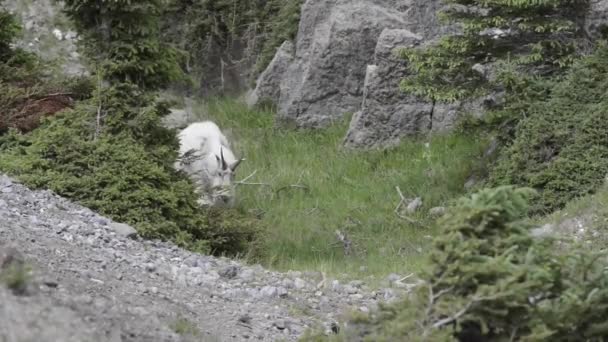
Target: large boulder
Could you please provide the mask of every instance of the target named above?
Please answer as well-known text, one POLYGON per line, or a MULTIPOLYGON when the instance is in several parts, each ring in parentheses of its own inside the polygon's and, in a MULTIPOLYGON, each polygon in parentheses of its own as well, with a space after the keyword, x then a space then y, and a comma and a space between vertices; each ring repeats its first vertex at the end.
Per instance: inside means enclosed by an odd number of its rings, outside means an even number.
POLYGON ((279 120, 295 124, 295 126, 312 128, 325 126, 349 112, 354 112, 360 107, 366 67, 372 59, 378 37, 384 28, 401 28, 406 26, 406 7, 398 5, 399 1, 383 0, 322 0, 312 1, 308 0, 302 7, 301 19, 296 42, 295 60, 289 66, 280 84, 280 98, 278 104, 279 120))
POLYGON ((255 89, 249 93, 246 100, 248 105, 251 106, 268 101, 275 104, 279 102, 281 93, 280 88, 281 79, 287 70, 294 57, 294 47, 293 43, 289 41, 285 41, 277 51, 274 57, 266 69, 258 78, 255 89))
POLYGON ((608 35, 608 0, 589 0, 589 6, 585 20, 584 27, 587 34, 590 38, 598 39, 603 35, 608 35))
POLYGON ((404 92, 400 90, 399 84, 401 80, 408 76, 410 72, 407 67, 407 62, 398 55, 398 50, 418 46, 424 42, 421 36, 404 29, 385 29, 380 36, 377 43, 373 65, 368 65, 364 87, 364 93, 361 109, 357 111, 351 120, 349 129, 344 140, 344 146, 352 148, 382 148, 396 145, 405 137, 428 133, 437 133, 451 131, 463 112, 480 118, 487 109, 493 107, 502 100, 500 94, 492 94, 465 102, 443 103, 434 103, 404 92))
POLYGON ((397 47, 412 47, 421 43, 422 37, 404 29, 385 29, 378 40, 375 52, 375 64, 367 66, 366 76, 364 86, 364 94, 361 108, 353 117, 345 141, 346 147, 376 147, 380 145, 392 145, 398 143, 403 135, 415 132, 426 131, 430 129, 432 124, 433 104, 419 99, 414 96, 406 94, 399 89, 399 82, 407 74, 406 62, 394 54, 397 47))

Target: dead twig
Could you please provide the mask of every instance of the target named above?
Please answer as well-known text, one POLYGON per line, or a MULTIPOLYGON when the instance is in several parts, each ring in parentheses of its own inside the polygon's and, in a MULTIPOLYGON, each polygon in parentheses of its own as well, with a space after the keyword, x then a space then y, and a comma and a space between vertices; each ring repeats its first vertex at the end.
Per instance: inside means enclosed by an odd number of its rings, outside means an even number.
POLYGON ((337 239, 341 242, 344 249, 345 256, 346 255, 350 255, 352 252, 352 241, 347 237, 346 233, 339 230, 336 230, 335 232, 337 239))
POLYGON ((300 189, 304 191, 307 195, 310 191, 310 189, 308 186, 301 184, 301 181, 303 177, 303 172, 301 172, 299 177, 295 184, 292 184, 284 186, 276 190, 275 192, 277 195, 282 191, 290 189, 300 189))
POLYGON ((395 186, 396 190, 400 198, 400 200, 394 211, 394 212, 398 217, 416 225, 420 225, 422 224, 418 221, 413 219, 407 216, 402 214, 400 211, 401 208, 408 199, 404 197, 404 196, 399 186, 395 186))
POLYGON ((243 179, 239 181, 235 182, 235 184, 238 184, 246 182, 256 174, 258 170, 257 169, 254 171, 249 175, 243 179))

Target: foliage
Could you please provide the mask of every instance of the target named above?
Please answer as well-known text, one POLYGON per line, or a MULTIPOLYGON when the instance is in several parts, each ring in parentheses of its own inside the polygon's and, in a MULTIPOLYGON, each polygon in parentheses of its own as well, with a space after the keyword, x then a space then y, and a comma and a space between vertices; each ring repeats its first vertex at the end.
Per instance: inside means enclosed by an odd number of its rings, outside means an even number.
MULTIPOLYGON (((196 203, 198 198, 190 181, 175 172, 172 167, 177 155, 177 140, 174 131, 161 126, 161 118, 169 113, 166 103, 156 101, 152 91, 167 84, 177 66, 171 58, 162 59, 166 51, 158 41, 158 18, 161 2, 98 2, 73 0, 66 3, 70 16, 76 20, 86 39, 91 54, 100 53, 97 81, 93 87, 89 79, 76 79, 62 85, 78 102, 72 110, 64 111, 52 119, 45 119, 43 125, 29 135, 21 135, 13 130, 0 137, 0 169, 19 178, 29 186, 47 188, 122 222, 132 224, 143 237, 169 239, 183 246, 200 251, 235 254, 240 252, 255 238, 256 222, 240 212, 210 215, 196 203), (124 55, 125 49, 131 50, 136 44, 138 48, 124 55)), ((32 68, 33 84, 16 87, 8 82, 9 90, 16 89, 16 95, 8 92, 0 98, 10 100, 5 102, 9 119, 14 119, 13 113, 22 111, 22 101, 26 106, 29 102, 39 103, 49 97, 39 90, 49 88, 32 68)))
POLYGON ((497 86, 503 77, 489 80, 474 68, 476 64, 487 65, 491 68, 500 69, 497 62, 508 61, 521 66, 519 72, 527 73, 550 74, 571 64, 576 53, 574 39, 579 31, 577 20, 581 12, 586 8, 587 0, 502 0, 498 1, 476 0, 444 0, 448 8, 440 14, 446 22, 460 27, 460 32, 441 38, 437 44, 423 48, 411 48, 402 50, 402 56, 408 60, 415 76, 404 79, 401 86, 405 90, 434 100, 449 101, 477 95, 497 86))
POLYGON ((172 81, 179 79, 182 75, 178 63, 179 56, 178 51, 160 40, 160 18, 165 4, 165 0, 120 0, 108 1, 88 0, 65 0, 65 9, 68 16, 73 20, 80 32, 84 35, 89 57, 99 63, 99 71, 104 78, 114 81, 135 83, 144 89, 157 89, 165 87, 172 81))
POLYGON ((300 11, 303 0, 279 1, 270 1, 267 5, 268 12, 265 16, 270 19, 267 30, 266 38, 264 42, 256 64, 256 74, 263 72, 273 58, 277 49, 283 42, 295 40, 300 19, 300 11))
POLYGON ((161 127, 158 122, 167 109, 160 104, 154 104, 149 95, 139 92, 137 86, 121 84, 108 89, 101 95, 101 101, 104 105, 105 115, 98 127, 96 104, 100 99, 96 98, 79 103, 75 109, 59 114, 28 136, 11 134, 3 138, 3 143, 6 147, 0 165, 0 169, 16 176, 26 184, 33 187, 46 187, 116 220, 132 224, 143 237, 170 239, 183 246, 201 251, 212 251, 218 253, 238 253, 255 237, 255 221, 247 220, 239 212, 228 216, 209 215, 198 206, 192 184, 172 170, 172 162, 177 156, 177 142, 172 131, 161 127))
POLYGON ((186 318, 182 317, 177 318, 171 325, 170 323, 170 328, 176 333, 183 336, 186 335, 195 336, 199 336, 201 333, 197 326, 192 322, 186 318))
POLYGON ((3 265, 3 267, 0 271, 0 283, 2 283, 10 290, 16 295, 23 295, 27 293, 28 287, 31 283, 32 279, 31 271, 29 266, 21 262, 12 262, 7 265, 3 265))
POLYGON ((15 19, 11 14, 6 11, 0 9, 0 62, 5 62, 12 53, 11 44, 14 38, 19 31, 19 27, 15 19))
POLYGON ((424 283, 417 288, 410 298, 399 303, 382 306, 378 316, 368 318, 369 324, 359 320, 359 333, 367 341, 505 341, 509 340, 536 341, 600 341, 608 337, 605 319, 608 301, 608 271, 604 268, 605 256, 581 249, 569 254, 561 254, 556 250, 552 239, 535 239, 528 232, 530 226, 525 217, 528 204, 534 192, 529 189, 506 186, 483 190, 460 201, 440 223, 444 231, 435 239, 435 247, 431 254, 431 268, 423 274, 424 283))
POLYGON ((608 128, 608 103, 605 96, 605 90, 608 86, 608 46, 602 44, 594 54, 576 63, 565 76, 551 81, 543 80, 532 81, 520 90, 497 115, 503 118, 515 118, 518 123, 512 130, 513 143, 504 149, 490 175, 489 185, 514 184, 535 188, 542 194, 534 204, 532 212, 541 213, 561 208, 570 200, 595 191, 602 183, 608 171, 608 141, 605 133, 608 128))
POLYGON ((178 42, 182 49, 189 52, 189 61, 185 68, 208 80, 219 72, 217 67, 226 68, 225 74, 229 74, 230 69, 244 70, 255 67, 254 76, 263 71, 273 57, 276 50, 284 41, 294 39, 297 31, 302 0, 205 0, 201 1, 187 0, 173 0, 164 21, 165 40, 178 42), (176 27, 175 22, 182 23, 176 27))

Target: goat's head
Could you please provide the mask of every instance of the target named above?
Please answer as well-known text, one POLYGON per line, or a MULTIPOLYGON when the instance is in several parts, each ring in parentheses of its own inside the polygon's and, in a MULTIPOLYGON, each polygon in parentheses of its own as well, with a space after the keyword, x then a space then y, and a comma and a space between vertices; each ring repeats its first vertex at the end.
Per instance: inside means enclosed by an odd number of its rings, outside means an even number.
POLYGON ((214 196, 216 205, 223 206, 232 205, 234 197, 234 188, 233 183, 236 171, 237 168, 244 159, 242 158, 230 163, 225 160, 222 147, 220 149, 220 156, 216 155, 217 167, 214 175, 212 175, 212 187, 216 195, 214 196))

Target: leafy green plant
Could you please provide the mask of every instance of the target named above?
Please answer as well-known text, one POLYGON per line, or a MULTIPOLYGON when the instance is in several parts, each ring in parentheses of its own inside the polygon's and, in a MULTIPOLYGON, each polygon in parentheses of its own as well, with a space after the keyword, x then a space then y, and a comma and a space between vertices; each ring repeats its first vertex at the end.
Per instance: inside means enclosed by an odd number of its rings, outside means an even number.
POLYGON ((0 282, 2 283, 10 290, 16 295, 21 295, 26 294, 29 285, 32 279, 30 272, 30 268, 26 265, 19 263, 11 263, 0 271, 0 282))
POLYGON ((71 18, 85 38, 85 42, 90 59, 97 62, 98 71, 106 80, 121 82, 128 82, 136 84, 144 89, 154 90, 166 87, 169 83, 183 76, 179 67, 179 53, 170 45, 160 40, 160 18, 165 6, 165 0, 120 0, 100 2, 96 0, 66 0, 65 5, 65 10, 69 18, 71 18))
POLYGON ((512 340, 535 341, 598 341, 608 337, 603 317, 607 313, 608 291, 605 286, 608 281, 608 273, 605 269, 605 255, 578 249, 562 254, 554 246, 555 240, 533 238, 529 233, 530 223, 525 219, 528 206, 534 195, 534 190, 505 186, 481 191, 461 200, 440 223, 443 232, 436 238, 431 256, 431 268, 422 275, 423 282, 409 298, 395 304, 382 306, 379 313, 355 324, 355 338, 349 340, 382 341, 406 340, 411 341, 499 341, 512 340))
POLYGON ((199 336, 201 333, 197 326, 193 323, 187 319, 182 317, 177 318, 169 327, 178 334, 184 336, 184 335, 195 336, 199 336))
POLYGON ((443 21, 460 27, 460 32, 443 37, 434 45, 421 48, 404 49, 401 54, 409 63, 414 75, 404 79, 401 85, 403 90, 438 101, 451 101, 481 94, 500 85, 505 75, 494 80, 489 80, 473 68, 477 64, 487 64, 499 74, 500 67, 497 62, 506 61, 519 65, 519 72, 547 75, 568 66, 573 62, 576 52, 574 39, 580 30, 577 24, 578 15, 587 7, 587 0, 519 0, 515 1, 457 0, 444 0, 448 7, 441 14, 443 21))
POLYGON ((188 52, 188 60, 181 66, 192 73, 194 77, 207 81, 206 83, 198 82, 198 88, 210 87, 209 82, 218 82, 217 89, 210 89, 210 91, 222 94, 224 82, 231 82, 233 70, 246 70, 253 69, 250 76, 251 81, 265 68, 272 59, 277 48, 286 40, 294 39, 297 31, 302 0, 205 0, 201 1, 183 0, 172 0, 164 20, 164 40, 176 43, 183 50, 188 52), (183 23, 176 27, 175 22, 183 23))
POLYGON ((566 75, 551 81, 539 80, 531 82, 519 92, 522 96, 512 98, 505 107, 496 113, 504 118, 510 119, 516 122, 509 137, 512 141, 502 152, 496 164, 492 169, 488 184, 493 185, 515 184, 535 188, 540 192, 540 199, 533 204, 533 213, 545 213, 561 208, 570 200, 593 192, 602 184, 608 171, 608 141, 606 137, 608 115, 606 108, 605 90, 608 85, 608 47, 602 43, 594 54, 576 63, 566 75))

